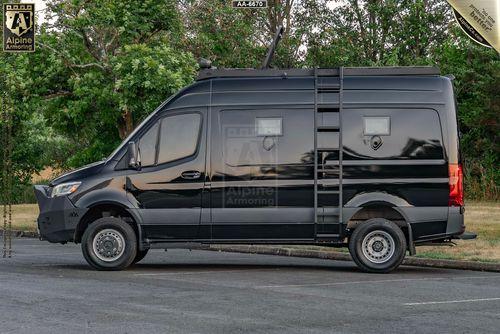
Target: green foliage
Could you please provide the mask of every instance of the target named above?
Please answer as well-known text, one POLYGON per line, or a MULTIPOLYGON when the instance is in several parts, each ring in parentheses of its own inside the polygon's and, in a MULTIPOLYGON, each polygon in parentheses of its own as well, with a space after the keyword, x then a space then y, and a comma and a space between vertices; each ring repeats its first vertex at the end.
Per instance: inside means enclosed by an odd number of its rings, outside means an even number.
POLYGON ((189 32, 181 42, 183 47, 190 51, 196 56, 210 59, 220 67, 257 67, 265 54, 265 49, 259 41, 266 38, 261 36, 262 32, 254 29, 256 21, 255 14, 257 10, 244 11, 233 8, 223 1, 217 0, 209 0, 207 1, 193 1, 184 8, 186 28, 189 32))
POLYGON ((323 0, 282 0, 270 1, 267 9, 235 9, 226 1, 214 0, 196 1, 185 1, 181 9, 187 34, 181 40, 180 46, 190 51, 197 57, 209 58, 217 67, 259 68, 265 56, 267 49, 279 26, 283 26, 285 30, 279 46, 275 53, 274 66, 286 68, 302 66, 301 58, 305 55, 305 50, 301 46, 308 31, 315 20, 315 16, 321 13, 320 4, 326 5, 327 1, 323 0))
POLYGON ((114 89, 120 110, 131 109, 138 120, 143 118, 156 108, 158 104, 181 88, 191 83, 195 70, 194 63, 190 54, 176 51, 169 47, 164 45, 149 46, 144 44, 126 45, 120 54, 112 58, 110 62, 117 79, 114 85, 114 89))
POLYGON ((69 166, 77 166, 103 158, 127 136, 138 122, 157 107, 161 102, 178 90, 192 81, 196 70, 195 60, 189 53, 173 49, 170 45, 180 33, 181 26, 175 1, 90 1, 59 1, 50 1, 48 5, 54 15, 55 22, 52 27, 44 26, 39 37, 40 53, 45 55, 44 66, 33 72, 33 78, 46 78, 37 91, 44 115, 57 131, 69 139, 69 155, 61 164, 69 166))
POLYGON ((430 54, 433 48, 439 45, 448 39, 448 26, 453 18, 448 5, 444 1, 438 0, 401 0, 367 1, 349 0, 332 10, 324 4, 321 8, 317 8, 315 12, 321 12, 321 20, 317 22, 317 29, 312 29, 307 35, 309 50, 305 62, 310 66, 330 67, 335 66, 386 66, 429 65, 433 63, 430 54))
POLYGON ((435 60, 444 73, 453 73, 456 78, 454 84, 458 107, 458 114, 461 133, 461 147, 465 163, 466 189, 468 197, 478 199, 500 199, 500 171, 498 167, 500 163, 499 130, 500 104, 500 59, 495 50, 485 48, 463 37, 462 32, 457 28, 452 31, 455 38, 440 46, 436 51, 435 60))
MULTIPOLYGON (((54 133, 46 127, 44 118, 36 110, 36 103, 30 100, 30 92, 29 88, 31 84, 28 55, 14 55, 3 53, 0 57, 0 88, 1 93, 0 104, 2 111, 10 115, 10 125, 11 131, 10 142, 3 142, 4 134, 8 133, 8 126, 4 117, 0 117, 0 130, 2 141, 0 148, 0 171, 4 170, 4 166, 7 162, 3 157, 10 144, 12 152, 10 169, 13 176, 13 182, 11 195, 14 202, 18 202, 19 195, 27 184, 31 187, 31 176, 45 166, 51 163, 51 152, 55 152, 59 146, 58 142, 61 138, 54 133)), ((0 172, 0 203, 4 202, 6 194, 3 189, 4 181, 4 173, 0 172)))

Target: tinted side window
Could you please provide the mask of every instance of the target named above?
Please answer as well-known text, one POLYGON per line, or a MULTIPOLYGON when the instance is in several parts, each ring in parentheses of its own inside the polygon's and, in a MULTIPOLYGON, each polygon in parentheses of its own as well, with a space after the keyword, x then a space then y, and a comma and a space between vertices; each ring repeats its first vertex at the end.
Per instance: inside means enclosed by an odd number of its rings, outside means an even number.
POLYGON ((224 162, 227 166, 234 167, 251 166, 304 164, 313 162, 313 138, 314 121, 312 109, 272 109, 264 110, 225 110, 221 112, 220 130, 222 135, 221 147, 224 162), (271 135, 260 134, 260 126, 271 135))
POLYGON ((156 150, 157 138, 159 125, 156 123, 143 135, 139 141, 139 148, 141 163, 142 166, 150 166, 155 164, 156 150))
POLYGON ((349 109, 342 115, 342 132, 344 148, 344 160, 372 159, 444 159, 440 119, 437 112, 431 109, 368 109, 349 109), (366 129, 367 121, 373 121, 388 120, 384 123, 369 127, 378 128, 379 132, 372 133, 366 129), (380 146, 374 149, 373 140, 377 135, 382 142, 380 146))
POLYGON ((196 151, 198 141, 201 118, 200 114, 195 114, 193 113, 166 117, 161 121, 160 141, 158 157, 158 164, 169 162, 193 155, 196 151))

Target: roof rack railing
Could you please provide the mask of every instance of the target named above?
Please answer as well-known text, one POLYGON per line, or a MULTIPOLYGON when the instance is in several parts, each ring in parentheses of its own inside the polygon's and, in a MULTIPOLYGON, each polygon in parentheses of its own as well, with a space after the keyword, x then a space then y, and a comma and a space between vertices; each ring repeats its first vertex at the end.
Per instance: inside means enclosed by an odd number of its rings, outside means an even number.
MULTIPOLYGON (((295 68, 289 69, 219 69, 212 68, 210 69, 201 70, 198 74, 197 80, 213 78, 248 77, 303 77, 314 76, 314 69, 299 69, 295 68)), ((425 76, 440 75, 440 71, 438 67, 420 66, 412 67, 348 67, 344 68, 344 76, 425 76)), ((339 76, 339 68, 319 68, 316 75, 320 77, 329 76, 339 76)))

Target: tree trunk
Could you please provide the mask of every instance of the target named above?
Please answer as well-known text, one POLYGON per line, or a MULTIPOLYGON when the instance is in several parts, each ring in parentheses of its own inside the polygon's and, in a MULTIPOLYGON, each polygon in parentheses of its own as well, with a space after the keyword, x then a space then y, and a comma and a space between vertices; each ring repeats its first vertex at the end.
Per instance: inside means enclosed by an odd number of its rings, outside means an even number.
POLYGON ((133 121, 132 114, 129 109, 126 106, 122 114, 122 118, 120 119, 118 123, 118 127, 119 135, 122 140, 124 139, 133 131, 134 127, 133 121))

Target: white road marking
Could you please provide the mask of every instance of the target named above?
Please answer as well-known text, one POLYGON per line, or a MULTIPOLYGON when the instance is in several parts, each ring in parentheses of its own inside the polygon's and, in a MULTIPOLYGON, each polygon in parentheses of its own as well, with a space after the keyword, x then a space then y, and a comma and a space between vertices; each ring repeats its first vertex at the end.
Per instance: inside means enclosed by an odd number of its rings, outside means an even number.
POLYGON ((428 305, 441 304, 463 303, 476 302, 493 301, 500 300, 500 298, 484 298, 480 299, 470 299, 460 300, 440 301, 421 302, 409 303, 405 303, 402 305, 407 306, 428 305))
POLYGON ((321 286, 349 285, 362 284, 381 283, 390 282, 420 281, 446 280, 453 279, 451 280, 463 279, 469 279, 492 278, 500 278, 500 275, 484 275, 482 276, 475 276, 453 277, 438 277, 416 278, 402 279, 380 280, 352 281, 340 282, 318 283, 301 284, 279 285, 267 285, 259 286, 255 287, 264 289, 269 288, 286 288, 290 287, 292 288, 296 287, 321 286))

